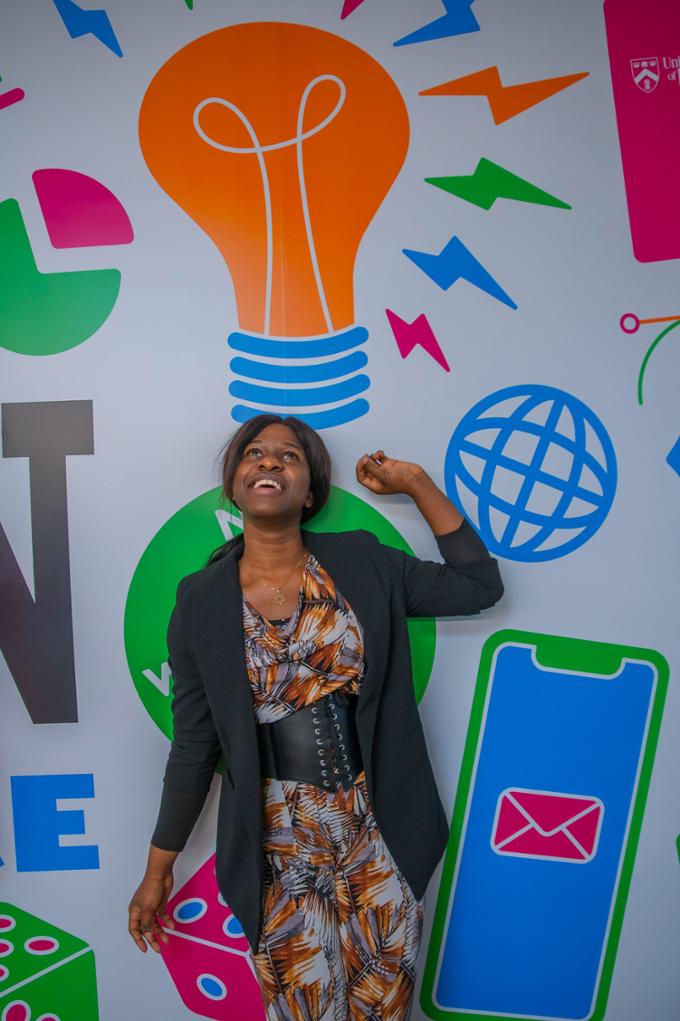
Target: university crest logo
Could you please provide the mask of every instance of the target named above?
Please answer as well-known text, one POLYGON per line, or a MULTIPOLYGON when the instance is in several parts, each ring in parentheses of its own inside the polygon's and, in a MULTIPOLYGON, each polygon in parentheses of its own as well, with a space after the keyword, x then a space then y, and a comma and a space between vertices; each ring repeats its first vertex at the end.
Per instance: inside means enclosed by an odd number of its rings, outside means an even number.
POLYGON ((642 92, 649 93, 655 90, 659 82, 659 59, 655 57, 653 58, 639 58, 630 60, 631 72, 635 83, 642 92))

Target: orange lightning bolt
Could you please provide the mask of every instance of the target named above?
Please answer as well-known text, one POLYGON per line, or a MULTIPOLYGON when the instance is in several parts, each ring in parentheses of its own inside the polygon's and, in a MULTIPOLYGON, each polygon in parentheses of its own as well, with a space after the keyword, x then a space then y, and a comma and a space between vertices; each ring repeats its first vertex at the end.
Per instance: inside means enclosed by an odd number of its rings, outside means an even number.
POLYGON ((589 74, 585 72, 507 86, 503 86, 497 66, 492 66, 454 80, 421 91, 420 95, 486 96, 495 123, 500 124, 577 82, 589 74))

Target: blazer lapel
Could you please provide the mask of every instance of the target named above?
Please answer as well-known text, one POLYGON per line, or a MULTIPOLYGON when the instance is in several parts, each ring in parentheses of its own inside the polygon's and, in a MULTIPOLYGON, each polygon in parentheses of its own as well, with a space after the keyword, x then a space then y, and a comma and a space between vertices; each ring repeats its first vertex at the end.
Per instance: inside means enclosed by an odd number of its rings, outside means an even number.
POLYGON ((259 802, 259 757, 254 710, 245 661, 242 598, 238 575, 238 563, 242 550, 242 543, 237 543, 215 566, 201 590, 199 603, 194 607, 194 643, 196 651, 200 653, 200 669, 217 722, 227 734, 229 744, 227 765, 239 796, 244 795, 241 803, 253 809, 248 814, 249 827, 259 843, 261 824, 259 802))

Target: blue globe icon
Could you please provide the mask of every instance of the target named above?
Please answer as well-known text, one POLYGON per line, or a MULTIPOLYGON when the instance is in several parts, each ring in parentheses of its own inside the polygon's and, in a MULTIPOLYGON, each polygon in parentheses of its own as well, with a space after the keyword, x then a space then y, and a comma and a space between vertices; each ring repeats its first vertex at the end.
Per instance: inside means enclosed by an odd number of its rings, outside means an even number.
POLYGON ((616 488, 617 470, 613 445, 601 421, 581 400, 566 392, 549 386, 528 384, 505 388, 484 398, 466 413, 452 436, 446 455, 445 476, 446 490, 475 526, 491 551, 506 558, 530 562, 550 560, 568 554, 588 541, 601 526, 612 504, 616 488))

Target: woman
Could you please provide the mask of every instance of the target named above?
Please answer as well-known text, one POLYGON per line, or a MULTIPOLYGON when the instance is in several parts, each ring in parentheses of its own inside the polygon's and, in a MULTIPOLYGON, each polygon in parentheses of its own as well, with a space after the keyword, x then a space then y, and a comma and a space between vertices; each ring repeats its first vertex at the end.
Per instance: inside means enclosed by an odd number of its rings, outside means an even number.
POLYGON ((408 616, 473 614, 497 602, 503 591, 497 566, 472 528, 419 465, 388 458, 382 450, 361 456, 356 467, 357 481, 374 494, 409 494, 434 533, 445 564, 421 561, 379 543, 369 532, 313 533, 299 528, 325 505, 330 485, 330 459, 320 436, 297 418, 262 414, 241 426, 227 446, 223 461, 223 492, 243 513, 243 535, 226 544, 204 569, 182 580, 167 636, 174 687, 174 737, 166 769, 160 812, 150 847, 146 874, 130 904, 129 931, 142 951, 168 940, 161 925, 174 926, 164 909, 173 885, 172 867, 199 814, 220 755, 225 756, 218 821, 216 874, 221 893, 240 921, 250 944, 268 1020, 297 1018, 322 1021, 367 1018, 398 1021, 409 1014, 422 921, 422 896, 447 842, 448 827, 432 773, 414 696, 406 620, 408 616))

